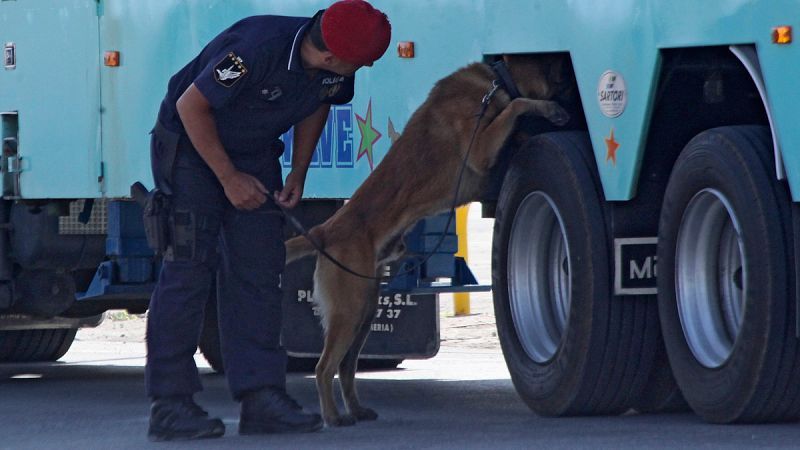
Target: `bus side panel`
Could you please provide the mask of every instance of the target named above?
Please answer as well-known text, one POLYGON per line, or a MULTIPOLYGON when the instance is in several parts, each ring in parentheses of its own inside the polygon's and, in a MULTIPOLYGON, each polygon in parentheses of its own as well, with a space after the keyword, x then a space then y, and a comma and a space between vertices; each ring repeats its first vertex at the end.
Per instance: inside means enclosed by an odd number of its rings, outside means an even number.
POLYGON ((550 1, 509 0, 495 3, 487 12, 484 50, 488 53, 518 52, 523 53, 567 51, 571 54, 597 163, 607 200, 615 201, 629 200, 635 196, 654 97, 660 50, 688 47, 755 44, 761 58, 785 156, 787 173, 795 198, 800 198, 800 133, 792 124, 800 94, 793 84, 799 62, 796 43, 779 48, 771 42, 771 28, 780 25, 793 25, 800 8, 799 0, 711 0, 700 2, 693 0, 579 0, 569 3, 550 1), (625 82, 626 107, 618 116, 604 116, 598 100, 603 75, 609 71, 625 82))
MULTIPOLYGON (((481 25, 483 17, 483 0, 439 1, 426 5, 424 14, 401 3, 376 1, 375 5, 389 16, 393 29, 393 39, 384 57, 372 67, 361 68, 357 75, 356 94, 351 104, 336 106, 331 114, 311 166, 304 195, 310 198, 348 198, 354 192, 389 149, 394 131, 401 132, 409 117, 424 100, 436 81, 472 61, 480 60, 481 25), (397 45, 399 41, 415 41, 417 56, 411 60, 398 58, 397 45)), ((152 127, 169 78, 192 58, 219 32, 241 18, 257 14, 308 16, 329 5, 328 1, 289 2, 274 0, 188 2, 175 0, 142 0, 135 2, 123 0, 105 0, 101 24, 102 50, 117 50, 121 52, 121 67, 102 69, 103 97, 103 144, 107 175, 106 194, 111 197, 126 196, 133 181, 143 180, 151 187, 148 133, 152 127)), ((290 170, 291 152, 291 136, 284 136, 288 148, 283 158, 285 174, 290 170)))
POLYGON ((22 158, 21 195, 25 198, 58 198, 97 197, 100 192, 99 102, 99 68, 97 4, 95 0, 66 0, 52 1, 19 0, 0 3, 0 43, 14 43, 16 54, 16 67, 12 70, 0 70, 0 111, 19 111, 19 154, 22 158))

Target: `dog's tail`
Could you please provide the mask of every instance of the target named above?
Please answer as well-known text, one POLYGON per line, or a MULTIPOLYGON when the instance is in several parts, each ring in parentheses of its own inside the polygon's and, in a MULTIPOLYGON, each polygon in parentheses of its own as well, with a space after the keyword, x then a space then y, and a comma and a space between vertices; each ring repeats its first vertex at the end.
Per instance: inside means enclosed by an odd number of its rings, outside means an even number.
MULTIPOLYGON (((316 254, 317 250, 315 246, 304 236, 298 236, 285 241, 286 251, 286 262, 287 264, 306 256, 316 254)), ((325 245, 321 238, 322 238, 322 232, 321 234, 316 227, 310 230, 309 234, 314 241, 319 245, 325 245)))

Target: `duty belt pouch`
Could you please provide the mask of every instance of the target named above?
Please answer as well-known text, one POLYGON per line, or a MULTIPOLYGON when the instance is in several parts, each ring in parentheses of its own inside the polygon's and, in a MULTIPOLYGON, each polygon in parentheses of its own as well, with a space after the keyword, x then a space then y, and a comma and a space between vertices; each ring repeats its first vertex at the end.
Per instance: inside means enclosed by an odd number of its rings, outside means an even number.
POLYGON ((191 211, 175 209, 172 215, 172 232, 171 251, 165 255, 167 260, 175 260, 179 261, 194 260, 196 257, 196 233, 197 225, 195 216, 191 211))
POLYGON ((143 210, 143 219, 146 237, 150 247, 157 254, 165 254, 170 246, 171 242, 170 224, 171 208, 171 204, 170 197, 166 195, 159 189, 155 189, 147 194, 147 198, 143 210))
POLYGON ((196 259, 196 231, 198 226, 195 214, 190 211, 177 209, 172 205, 171 198, 159 189, 148 191, 141 182, 137 182, 131 188, 132 197, 143 207, 143 223, 148 245, 157 255, 163 255, 167 261, 196 259))
POLYGON ((151 133, 151 160, 153 175, 156 187, 153 191, 148 191, 140 181, 131 186, 131 195, 141 207, 143 211, 143 223, 148 246, 158 255, 171 256, 170 247, 173 241, 171 221, 172 221, 171 188, 171 174, 176 156, 180 135, 165 128, 159 121, 157 121, 151 133))

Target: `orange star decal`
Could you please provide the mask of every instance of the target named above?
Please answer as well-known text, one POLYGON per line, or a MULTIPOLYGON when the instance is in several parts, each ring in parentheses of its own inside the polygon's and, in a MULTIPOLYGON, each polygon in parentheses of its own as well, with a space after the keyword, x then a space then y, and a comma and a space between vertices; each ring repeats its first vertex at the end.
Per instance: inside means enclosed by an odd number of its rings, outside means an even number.
POLYGON ((606 161, 610 160, 615 167, 617 162, 616 157, 617 150, 619 149, 620 145, 615 139, 614 134, 614 130, 612 127, 609 137, 604 138, 607 148, 607 152, 606 161))

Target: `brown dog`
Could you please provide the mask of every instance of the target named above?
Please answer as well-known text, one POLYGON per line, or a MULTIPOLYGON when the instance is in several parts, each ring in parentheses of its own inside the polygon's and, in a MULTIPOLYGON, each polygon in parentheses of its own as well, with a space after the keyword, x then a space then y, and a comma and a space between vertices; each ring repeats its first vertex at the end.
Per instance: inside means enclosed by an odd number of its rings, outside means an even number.
MULTIPOLYGON (((425 101, 412 116, 404 130, 382 161, 347 203, 325 222, 309 230, 311 238, 345 266, 358 273, 373 276, 381 265, 402 254, 401 236, 421 218, 449 210, 453 203, 454 182, 457 178, 469 145, 483 98, 491 88, 496 76, 488 65, 475 63, 457 71, 436 84, 425 101)), ((328 426, 352 425, 358 420, 373 420, 378 416, 374 411, 361 405, 356 392, 354 379, 358 356, 369 332, 376 311, 379 282, 347 274, 323 256, 318 256, 314 278, 314 299, 320 308, 325 336, 324 349, 316 369, 316 378, 323 419, 328 426), (347 415, 339 415, 333 396, 333 378, 338 371, 347 415)), ((457 201, 459 205, 477 200, 490 168, 494 165, 500 149, 512 133, 517 117, 533 113, 559 125, 566 123, 570 117, 557 103, 547 100, 554 97, 561 81, 563 60, 553 57, 514 57, 506 59, 510 73, 523 97, 512 101, 503 89, 497 91, 480 123, 467 163, 457 201)), ((287 262, 315 253, 315 249, 304 236, 287 240, 287 262)))

